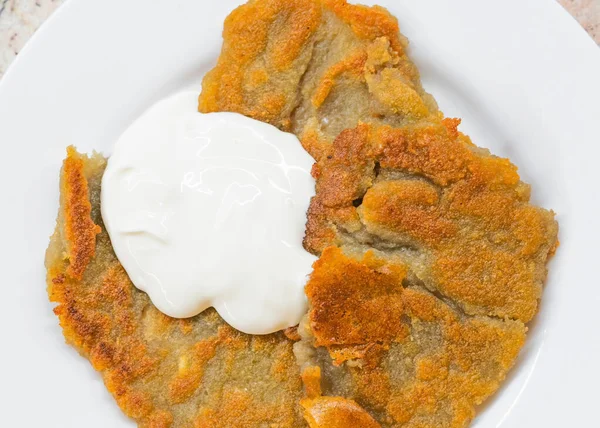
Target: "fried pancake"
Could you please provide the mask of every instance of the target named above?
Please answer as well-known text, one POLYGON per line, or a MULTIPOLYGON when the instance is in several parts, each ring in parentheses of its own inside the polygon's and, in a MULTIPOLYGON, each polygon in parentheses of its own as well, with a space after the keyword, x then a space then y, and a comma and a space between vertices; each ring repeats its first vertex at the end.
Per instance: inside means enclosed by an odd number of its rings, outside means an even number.
POLYGON ((362 124, 355 128, 343 131, 334 142, 329 153, 313 169, 317 182, 317 193, 310 204, 305 247, 316 254, 333 244, 357 251, 365 247, 380 249, 387 257, 401 260, 410 267, 410 272, 429 290, 451 300, 467 314, 492 316, 529 322, 535 314, 546 274, 546 262, 556 247, 557 225, 551 212, 529 204, 529 186, 521 182, 515 166, 506 159, 498 158, 475 146, 457 130, 458 120, 446 119, 439 124, 421 124, 399 128, 362 124))
POLYGON ((47 253, 48 291, 67 340, 99 370, 120 407, 142 427, 224 426, 386 427, 462 427, 469 424, 477 406, 500 386, 525 340, 526 324, 535 315, 546 272, 545 264, 556 248, 557 226, 552 213, 529 204, 529 191, 511 163, 473 145, 457 128, 459 120, 443 118, 432 97, 422 90, 417 70, 406 54, 407 41, 399 34, 397 22, 384 8, 349 5, 343 0, 253 0, 235 10, 225 21, 223 49, 217 65, 204 79, 199 111, 236 111, 295 133, 317 162, 313 170, 318 189, 309 209, 305 248, 320 256, 306 288, 310 309, 299 328, 266 336, 250 336, 233 331, 212 309, 188 320, 174 320, 157 311, 144 293, 135 289, 114 254, 100 215, 100 181, 106 160, 97 155, 88 158, 70 149, 61 174, 61 204, 56 230, 47 253))
POLYGON ((223 34, 223 48, 216 67, 205 76, 198 106, 201 112, 232 111, 272 124, 283 130, 292 132, 300 138, 305 148, 315 159, 319 159, 326 149, 342 130, 355 127, 359 121, 401 126, 412 123, 431 120, 439 121, 440 116, 434 99, 422 90, 418 70, 406 55, 407 42, 399 32, 397 20, 382 8, 347 4, 344 0, 253 0, 231 12, 226 19, 223 34))
POLYGON ((495 391, 514 362, 525 338, 526 324, 536 314, 549 259, 557 247, 557 227, 553 213, 529 204, 529 186, 521 181, 514 165, 476 146, 457 129, 460 120, 444 118, 432 97, 422 90, 417 70, 406 54, 407 43, 398 32, 397 21, 382 8, 350 5, 343 0, 300 0, 285 2, 254 0, 236 10, 225 22, 223 49, 217 65, 204 79, 199 111, 235 111, 295 133, 318 163, 313 170, 318 189, 309 209, 305 247, 320 257, 306 290, 311 305, 309 315, 299 329, 302 340, 295 348, 307 394, 302 405, 310 426, 352 426, 361 406, 382 426, 433 427, 462 427, 474 417, 474 408, 495 391))
MULTIPOLYGON (((306 291, 311 304, 310 314, 299 330, 304 340, 296 345, 296 353, 303 365, 313 372, 311 382, 319 382, 323 389, 309 395, 302 403, 306 413, 328 414, 330 396, 350 397, 384 426, 421 427, 461 427, 466 425, 475 414, 474 407, 496 390, 514 361, 525 339, 525 327, 522 322, 479 316, 468 316, 451 304, 435 296, 408 275, 407 266, 379 251, 370 250, 362 255, 346 255, 338 247, 328 247, 317 262, 306 291)), ((326 423, 316 426, 330 427, 326 423)))
MULTIPOLYGON (((474 418, 475 408, 497 389, 514 362, 525 339, 526 323, 535 315, 546 273, 546 263, 557 247, 557 225, 551 212, 529 205, 529 187, 521 182, 513 164, 473 145, 457 128, 459 121, 445 118, 440 124, 422 123, 397 128, 364 123, 342 132, 313 169, 318 188, 309 208, 305 247, 320 256, 305 290, 311 307, 299 330, 302 341, 295 345, 296 356, 303 367, 307 396, 302 402, 306 414, 317 413, 322 420, 339 419, 340 405, 329 406, 330 397, 343 397, 360 406, 383 426, 423 427, 464 427, 474 418)), ((349 404, 346 414, 356 414, 356 409, 349 404)))
POLYGON ((155 308, 145 293, 135 288, 115 256, 100 214, 100 185, 106 161, 100 155, 82 156, 70 148, 61 172, 61 201, 57 226, 46 255, 49 300, 58 303, 55 309, 67 341, 92 363, 93 367, 102 374, 106 386, 124 412, 142 427, 225 427, 262 426, 293 427, 305 425, 298 406, 302 393, 300 373, 292 352, 292 342, 281 332, 265 336, 249 336, 230 328, 212 308, 191 319, 178 320, 165 316, 155 308))

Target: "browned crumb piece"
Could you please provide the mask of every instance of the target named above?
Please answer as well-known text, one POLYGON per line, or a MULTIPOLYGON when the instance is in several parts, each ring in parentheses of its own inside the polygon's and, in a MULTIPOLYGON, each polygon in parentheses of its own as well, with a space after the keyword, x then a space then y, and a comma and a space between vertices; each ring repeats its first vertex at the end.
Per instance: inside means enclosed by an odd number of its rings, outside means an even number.
POLYGON ((293 342, 300 340, 300 337, 297 330, 297 326, 293 326, 295 327, 289 327, 287 328, 283 331, 286 337, 290 340, 295 341, 293 342))
POLYGON ((310 366, 305 368, 302 372, 302 381, 305 387, 305 393, 306 397, 310 399, 315 398, 321 396, 322 392, 321 385, 321 372, 320 367, 316 366, 310 366))
POLYGON ((91 210, 87 181, 84 176, 84 162, 86 157, 78 154, 73 147, 68 147, 67 152, 67 157, 64 162, 61 177, 61 195, 64 199, 62 202, 63 210, 61 215, 64 219, 64 233, 69 265, 66 271, 69 276, 76 279, 81 279, 87 265, 95 253, 96 236, 101 230, 92 220, 90 216, 91 210))
POLYGON ((331 428, 346 428, 350 427, 371 428, 381 427, 368 413, 352 400, 347 399, 340 397, 318 397, 313 399, 302 399, 301 404, 304 409, 304 416, 311 428, 320 428, 324 427, 331 428))
POLYGON ((212 308, 189 320, 176 320, 163 315, 151 303, 146 294, 136 289, 114 255, 107 233, 103 230, 96 236, 102 224, 100 212, 100 186, 106 160, 97 154, 89 158, 70 151, 60 180, 71 184, 61 186, 61 206, 56 231, 47 250, 48 290, 50 300, 57 303, 55 310, 67 340, 101 372, 106 386, 124 412, 141 426, 155 428, 180 427, 235 427, 258 426, 296 427, 305 425, 299 406, 303 391, 300 373, 292 352, 292 342, 281 333, 264 336, 251 336, 239 333, 228 326, 212 308), (80 278, 67 274, 71 265, 64 261, 63 253, 68 246, 67 240, 69 224, 86 225, 75 229, 80 278), (73 206, 78 217, 75 223, 66 221, 73 206))

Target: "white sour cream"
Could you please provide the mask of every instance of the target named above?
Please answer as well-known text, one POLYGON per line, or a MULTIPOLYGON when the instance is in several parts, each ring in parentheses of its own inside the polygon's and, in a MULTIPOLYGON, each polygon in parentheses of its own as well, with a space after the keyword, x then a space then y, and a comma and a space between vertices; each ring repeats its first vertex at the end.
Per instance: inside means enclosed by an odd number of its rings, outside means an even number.
POLYGON ((303 150, 297 138, 270 125, 233 113, 197 113, 197 92, 183 92, 157 103, 132 124, 118 140, 103 177, 101 203, 103 220, 118 258, 136 287, 146 292, 156 307, 165 314, 178 318, 191 317, 212 306, 234 328, 249 334, 266 334, 297 324, 307 309, 303 288, 315 258, 302 248, 308 203, 314 194, 314 181, 309 172, 314 160, 303 150))

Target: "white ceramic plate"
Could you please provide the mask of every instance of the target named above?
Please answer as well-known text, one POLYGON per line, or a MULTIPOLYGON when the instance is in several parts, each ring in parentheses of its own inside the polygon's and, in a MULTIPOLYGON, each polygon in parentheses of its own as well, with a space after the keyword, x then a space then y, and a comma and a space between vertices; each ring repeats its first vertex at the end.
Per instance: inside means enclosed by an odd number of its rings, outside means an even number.
MULTIPOLYGON (((446 114, 464 118, 462 128, 478 144, 510 158, 520 167, 523 178, 533 184, 533 200, 559 213, 561 247, 551 265, 540 313, 532 325, 529 339, 518 364, 499 393, 481 409, 474 427, 599 427, 597 417, 600 351, 600 288, 597 271, 598 244, 600 240, 597 161, 600 150, 600 50, 568 14, 552 0, 418 0, 378 0, 400 19, 401 29, 412 40, 412 55, 421 70, 425 88, 435 95, 446 114)), ((220 50, 222 21, 240 0, 203 1, 199 0, 70 0, 39 30, 0 83, 0 118, 1 168, 0 253, 2 280, 0 320, 2 343, 0 347, 2 425, 10 427, 126 427, 134 425, 123 416, 88 362, 65 344, 45 291, 43 256, 58 208, 58 172, 68 144, 87 152, 96 149, 108 153, 118 134, 151 103, 184 86, 198 86, 202 76, 214 63, 220 50)))

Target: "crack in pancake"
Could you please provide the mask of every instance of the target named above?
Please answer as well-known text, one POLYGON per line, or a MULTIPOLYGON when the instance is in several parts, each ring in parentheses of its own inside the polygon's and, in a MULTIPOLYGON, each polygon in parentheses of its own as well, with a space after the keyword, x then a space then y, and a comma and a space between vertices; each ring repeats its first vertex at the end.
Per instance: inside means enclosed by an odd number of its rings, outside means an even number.
POLYGON ((500 320, 481 316, 467 316, 439 299, 422 287, 406 279, 406 266, 397 260, 391 260, 381 253, 368 251, 363 255, 347 255, 337 247, 327 247, 317 263, 306 289, 311 306, 309 315, 299 329, 304 340, 295 345, 297 355, 306 355, 306 348, 325 347, 326 352, 317 352, 304 360, 305 370, 319 368, 317 376, 323 388, 323 397, 312 397, 310 406, 317 406, 320 398, 329 399, 328 395, 350 397, 364 408, 384 426, 432 427, 463 426, 475 416, 474 407, 496 390, 513 363, 524 341, 526 328, 521 321, 500 320))
MULTIPOLYGON (((371 242, 390 243, 401 249, 387 255, 400 259, 409 266, 411 273, 428 288, 455 302, 465 313, 530 321, 535 314, 546 274, 546 262, 556 247, 557 225, 551 212, 529 205, 529 186, 521 182, 514 166, 506 159, 496 157, 474 146, 467 137, 458 132, 456 120, 445 119, 437 124, 407 126, 402 128, 362 124, 339 134, 328 153, 313 169, 317 182, 317 193, 310 206, 305 247, 317 255, 329 245, 338 245, 357 250, 372 246, 371 242)), ((378 248, 382 253, 390 252, 379 244, 378 248)))
POLYGON ((253 0, 232 12, 225 22, 223 48, 217 64, 204 78, 199 111, 235 111, 297 134, 306 150, 318 161, 312 169, 318 188, 309 210, 304 247, 320 257, 306 287, 310 308, 300 326, 266 336, 245 335, 232 329, 211 309, 184 321, 160 314, 145 294, 134 287, 114 254, 100 215, 100 184, 106 161, 100 155, 83 156, 70 149, 61 173, 61 202, 56 229, 47 251, 48 291, 66 338, 98 370, 121 409, 143 427, 403 427, 465 427, 475 415, 475 407, 497 390, 524 344, 527 323, 536 313, 548 260, 557 248, 557 226, 552 213, 529 204, 529 186, 521 182, 514 165, 477 147, 457 129, 460 120, 444 118, 432 97, 421 88, 418 71, 407 55, 407 42, 399 33, 397 21, 384 8, 349 5, 343 0, 253 0))

